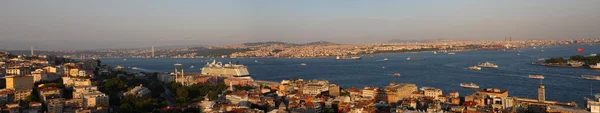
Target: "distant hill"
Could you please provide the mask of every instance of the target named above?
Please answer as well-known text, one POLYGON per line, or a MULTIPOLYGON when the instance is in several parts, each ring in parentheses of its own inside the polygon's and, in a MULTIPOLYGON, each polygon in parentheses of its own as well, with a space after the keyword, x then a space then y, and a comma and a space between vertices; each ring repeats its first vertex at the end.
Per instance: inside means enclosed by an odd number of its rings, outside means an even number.
POLYGON ((293 46, 297 46, 298 44, 283 42, 271 41, 267 41, 269 42, 259 42, 247 43, 243 43, 243 45, 248 46, 263 46, 278 45, 293 46))
POLYGON ((398 43, 399 42, 429 42, 444 41, 449 41, 445 39, 434 39, 418 40, 410 40, 396 39, 392 39, 394 40, 390 40, 386 42, 392 42, 390 43, 394 42, 398 43))
POLYGON ((302 44, 303 45, 339 45, 339 44, 331 42, 325 41, 316 41, 318 42, 313 42, 302 44))
POLYGON ((236 52, 243 52, 250 51, 250 49, 234 49, 220 48, 216 48, 198 47, 192 47, 194 48, 189 48, 195 50, 195 52, 197 55, 206 56, 216 56, 225 55, 229 55, 236 52))

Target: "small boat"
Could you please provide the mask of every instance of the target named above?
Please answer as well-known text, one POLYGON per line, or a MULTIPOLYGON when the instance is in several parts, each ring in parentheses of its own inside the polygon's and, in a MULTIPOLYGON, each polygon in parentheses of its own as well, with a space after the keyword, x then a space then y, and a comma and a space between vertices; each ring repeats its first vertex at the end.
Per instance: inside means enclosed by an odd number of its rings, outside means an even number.
POLYGON ((474 70, 478 71, 481 70, 481 67, 475 66, 471 66, 467 68, 470 70, 474 70))
POLYGON ((131 69, 136 70, 140 69, 136 67, 131 67, 131 69))
POLYGON ((304 63, 299 64, 302 66, 306 66, 308 64, 304 63))
POLYGON ((344 56, 342 57, 338 56, 337 55, 336 60, 359 60, 363 59, 359 56, 352 56, 346 57, 348 56, 344 56))
POLYGON ((388 59, 389 58, 384 58, 383 61, 387 61, 388 59))
POLYGON ((490 68, 498 68, 499 66, 490 62, 484 62, 486 63, 482 63, 478 65, 479 67, 490 68))
POLYGON ((193 64, 191 67, 190 65, 190 68, 194 68, 193 64))
POLYGON ((405 59, 410 61, 413 60, 425 60, 425 58, 414 58, 408 57, 410 58, 407 58, 405 59))
POLYGON ((532 74, 528 76, 528 78, 537 79, 541 79, 542 81, 545 77, 542 75, 532 74))
POLYGON ((600 80, 600 76, 590 75, 581 75, 581 78, 591 80, 600 80))
POLYGON ((457 54, 453 52, 452 52, 447 54, 452 55, 457 54))
POLYGON ((258 61, 256 59, 254 62, 258 63, 258 61))
POLYGON ((478 89, 479 87, 479 86, 473 83, 461 83, 460 86, 464 88, 471 88, 478 89))
POLYGON ((542 58, 539 58, 538 61, 544 61, 546 59, 542 58))
POLYGON ((384 65, 383 67, 382 65, 382 69, 385 69, 384 65))
POLYGON ((394 76, 401 76, 401 74, 399 73, 394 73, 394 76))
POLYGON ((127 61, 127 59, 123 59, 123 61, 127 61))
POLYGON ((435 52, 434 50, 433 54, 437 54, 436 50, 435 52))
POLYGON ((517 53, 517 56, 520 56, 520 53, 517 53))
POLYGON ((541 50, 541 52, 544 52, 544 50, 541 50))

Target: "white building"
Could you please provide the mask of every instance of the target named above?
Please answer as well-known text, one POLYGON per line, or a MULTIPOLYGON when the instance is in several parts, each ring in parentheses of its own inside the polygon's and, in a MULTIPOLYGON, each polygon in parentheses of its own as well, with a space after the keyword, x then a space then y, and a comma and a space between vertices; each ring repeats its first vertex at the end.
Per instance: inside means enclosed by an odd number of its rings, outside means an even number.
POLYGON ((45 70, 41 69, 37 69, 30 74, 33 76, 34 82, 38 82, 40 81, 47 80, 47 72, 45 70))
POLYGON ((162 82, 165 83, 167 83, 175 81, 175 77, 174 74, 165 73, 161 73, 157 75, 157 79, 162 82))
POLYGON ((315 96, 321 94, 321 93, 329 90, 329 82, 326 80, 309 80, 302 90, 304 95, 315 96))
POLYGON ((130 90, 124 93, 123 92, 123 96, 132 95, 139 97, 142 97, 149 96, 150 92, 151 91, 147 88, 142 86, 142 84, 138 85, 140 86, 137 86, 130 90))
POLYGON ((443 95, 442 91, 441 89, 433 88, 428 88, 422 91, 424 91, 424 96, 428 97, 432 97, 436 99, 438 99, 438 96, 443 95))

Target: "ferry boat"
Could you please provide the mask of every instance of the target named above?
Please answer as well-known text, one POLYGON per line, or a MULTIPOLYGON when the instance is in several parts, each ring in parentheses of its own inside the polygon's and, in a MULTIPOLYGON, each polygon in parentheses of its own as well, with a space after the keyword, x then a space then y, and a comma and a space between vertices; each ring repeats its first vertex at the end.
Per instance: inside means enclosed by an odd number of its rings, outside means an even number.
POLYGON ((136 70, 140 69, 136 67, 131 67, 131 69, 136 70))
POLYGON ((544 61, 546 59, 542 58, 539 58, 538 61, 544 61))
POLYGON ((520 53, 515 54, 518 56, 520 56, 520 53))
POLYGON ((542 75, 532 74, 528 76, 528 78, 537 79, 542 79, 542 81, 545 77, 542 75))
POLYGON ((467 68, 470 70, 474 70, 478 71, 481 70, 481 67, 475 66, 471 66, 467 68))
POLYGON ((488 68, 498 68, 499 66, 490 62, 486 62, 482 63, 478 65, 479 67, 488 68))
POLYGON ((405 59, 410 61, 413 60, 425 60, 425 58, 414 58, 408 57, 410 58, 407 58, 405 59))
POLYGON ((471 88, 478 89, 479 87, 479 86, 473 83, 461 83, 460 86, 464 88, 471 88))
POLYGON ((399 73, 394 73, 394 76, 401 76, 401 74, 399 73))
POLYGON ((594 80, 600 80, 600 76, 590 75, 581 75, 581 78, 585 79, 594 80))
POLYGON ((237 64, 232 64, 230 61, 228 64, 224 64, 220 62, 216 62, 214 59, 212 63, 207 63, 201 70, 201 74, 204 75, 212 75, 228 77, 239 78, 252 79, 248 70, 246 66, 236 63, 237 64))
POLYGON ((590 68, 593 69, 600 69, 600 63, 595 64, 597 65, 590 65, 590 68))
POLYGON ((433 54, 437 54, 436 50, 435 52, 434 50, 433 54))
POLYGON ((384 58, 383 61, 387 61, 388 59, 389 58, 384 58))
POLYGON ((453 52, 452 52, 447 54, 452 55, 457 54, 453 52))
POLYGON ((357 56, 343 57, 338 56, 337 55, 336 60, 361 60, 361 57, 357 56))
POLYGON ((302 66, 306 66, 308 64, 304 63, 299 64, 302 66))

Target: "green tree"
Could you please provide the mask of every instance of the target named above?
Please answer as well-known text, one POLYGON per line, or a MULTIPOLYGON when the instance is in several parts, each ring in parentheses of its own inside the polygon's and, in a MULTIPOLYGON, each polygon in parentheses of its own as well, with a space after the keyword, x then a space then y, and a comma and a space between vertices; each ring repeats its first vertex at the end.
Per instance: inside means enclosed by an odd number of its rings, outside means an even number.
POLYGON ((586 59, 587 58, 581 55, 574 55, 576 56, 572 56, 568 59, 570 60, 581 61, 585 61, 586 59))
POLYGON ((188 96, 189 96, 189 92, 187 88, 183 87, 179 87, 178 89, 177 87, 176 95, 177 93, 177 98, 180 98, 184 100, 184 101, 187 100, 188 96))

